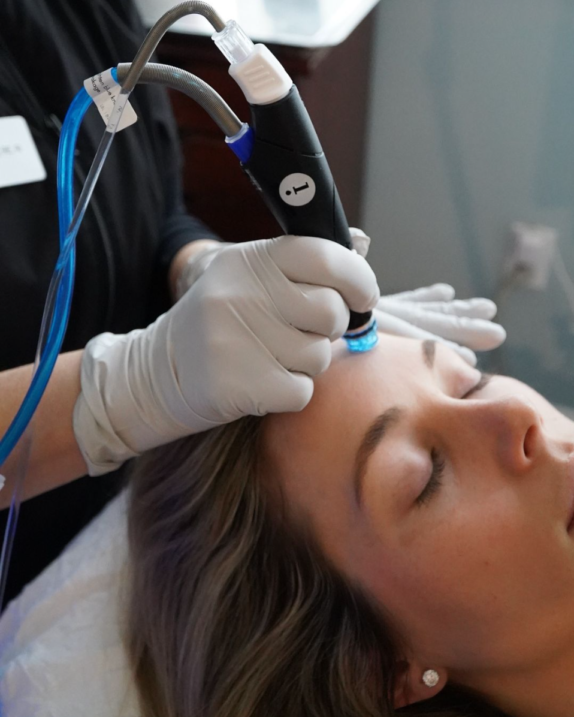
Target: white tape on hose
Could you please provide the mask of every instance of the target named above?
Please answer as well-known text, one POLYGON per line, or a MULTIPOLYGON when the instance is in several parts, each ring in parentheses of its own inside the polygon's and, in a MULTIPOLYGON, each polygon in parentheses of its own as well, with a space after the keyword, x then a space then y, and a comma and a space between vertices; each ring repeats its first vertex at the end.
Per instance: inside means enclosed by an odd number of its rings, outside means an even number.
MULTIPOLYGON (((115 105, 117 97, 121 94, 121 86, 114 80, 111 68, 84 81, 84 87, 96 105, 107 126, 115 105)), ((137 116, 132 106, 128 101, 122 113, 118 127, 116 131, 120 131, 133 124, 137 121, 137 116)))

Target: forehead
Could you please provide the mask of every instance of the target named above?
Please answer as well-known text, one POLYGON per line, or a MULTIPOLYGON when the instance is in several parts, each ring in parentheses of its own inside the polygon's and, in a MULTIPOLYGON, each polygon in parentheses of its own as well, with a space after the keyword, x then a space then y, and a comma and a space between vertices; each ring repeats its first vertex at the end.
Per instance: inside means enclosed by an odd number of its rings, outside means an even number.
POLYGON ((428 369, 423 362, 420 341, 396 337, 382 336, 378 346, 365 354, 355 354, 348 351, 344 342, 340 341, 333 345, 333 360, 328 370, 314 379, 314 392, 311 401, 302 412, 268 416, 268 439, 274 450, 289 447, 290 452, 319 448, 329 438, 347 438, 344 443, 362 429, 364 430, 372 417, 398 402, 403 403, 408 400, 409 390, 428 375, 428 369))

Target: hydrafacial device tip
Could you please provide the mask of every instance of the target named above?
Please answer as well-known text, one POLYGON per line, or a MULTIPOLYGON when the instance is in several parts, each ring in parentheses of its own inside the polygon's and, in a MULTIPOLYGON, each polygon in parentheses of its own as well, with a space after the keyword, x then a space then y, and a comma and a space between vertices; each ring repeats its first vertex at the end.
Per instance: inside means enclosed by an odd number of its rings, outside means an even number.
POLYGON ((378 343, 377 325, 376 321, 373 317, 371 321, 367 326, 354 330, 348 331, 344 336, 349 351, 356 353, 364 353, 375 347, 378 343))

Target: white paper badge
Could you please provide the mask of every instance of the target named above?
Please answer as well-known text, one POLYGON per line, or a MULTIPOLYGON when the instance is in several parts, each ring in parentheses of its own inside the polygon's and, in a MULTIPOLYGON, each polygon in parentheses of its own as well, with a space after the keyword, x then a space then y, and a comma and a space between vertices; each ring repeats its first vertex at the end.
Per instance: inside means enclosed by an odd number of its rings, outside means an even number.
MULTIPOLYGON (((96 105, 107 126, 115 104, 116 100, 121 91, 121 87, 113 78, 111 68, 84 81, 84 87, 96 105)), ((123 111, 117 130, 119 131, 133 124, 137 121, 137 116, 132 106, 128 101, 123 111)))
POLYGON ((22 116, 0 117, 0 188, 36 182, 46 179, 46 172, 26 120, 22 116))

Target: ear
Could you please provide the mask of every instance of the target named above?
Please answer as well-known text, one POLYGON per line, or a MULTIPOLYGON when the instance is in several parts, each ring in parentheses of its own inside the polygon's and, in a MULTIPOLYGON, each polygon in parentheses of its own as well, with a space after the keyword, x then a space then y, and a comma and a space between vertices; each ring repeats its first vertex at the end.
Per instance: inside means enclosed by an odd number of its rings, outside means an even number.
POLYGON ((394 691, 394 708, 398 709, 405 706, 428 699, 436 695, 443 689, 447 682, 447 675, 445 671, 437 668, 433 668, 439 674, 439 681, 435 687, 428 687, 423 681, 423 673, 430 668, 419 665, 415 662, 400 661, 396 666, 397 676, 394 691))

